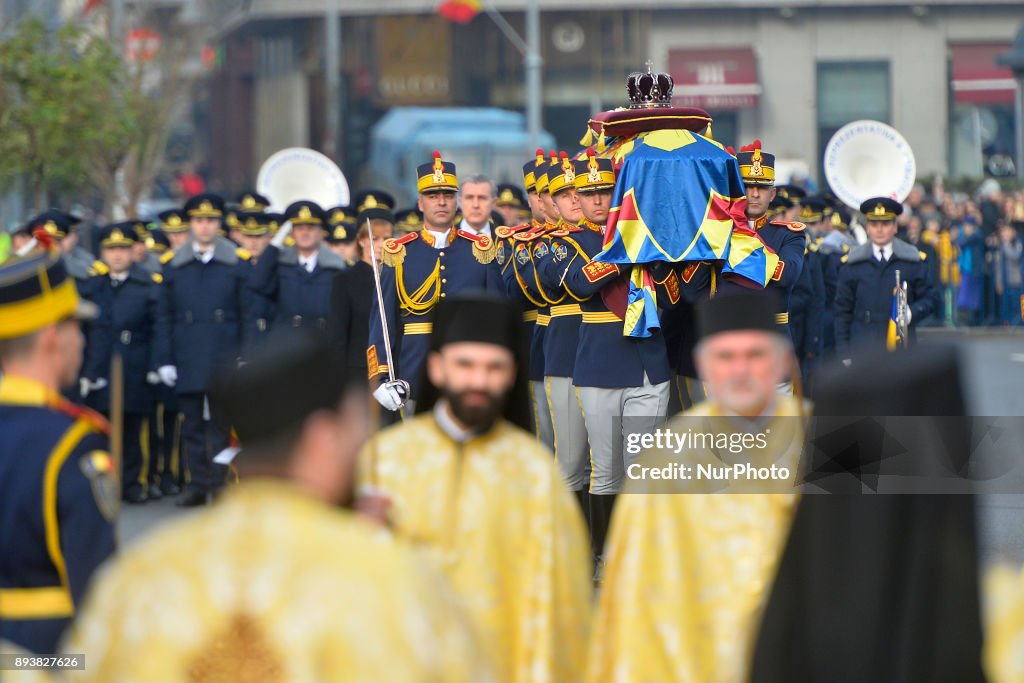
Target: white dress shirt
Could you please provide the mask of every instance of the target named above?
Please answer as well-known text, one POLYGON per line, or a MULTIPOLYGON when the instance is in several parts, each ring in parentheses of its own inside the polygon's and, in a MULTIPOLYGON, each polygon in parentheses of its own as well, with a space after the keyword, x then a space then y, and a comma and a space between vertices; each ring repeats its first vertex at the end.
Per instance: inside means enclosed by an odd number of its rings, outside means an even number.
POLYGON ((428 229, 427 230, 433 237, 434 241, 433 248, 438 249, 442 249, 448 247, 448 239, 449 231, 447 230, 440 232, 428 229))
POLYGON ((309 273, 312 273, 316 267, 318 260, 318 253, 316 252, 307 257, 298 256, 299 265, 309 273))
POLYGON ((489 222, 479 231, 470 225, 464 217, 458 228, 470 233, 491 237, 491 226, 489 222))
POLYGON ((197 260, 200 260, 204 264, 208 264, 213 259, 214 253, 214 248, 212 245, 204 251, 198 243, 193 243, 193 251, 197 260))
POLYGON ((874 254, 876 259, 882 262, 888 261, 892 254, 892 246, 891 243, 883 246, 874 245, 874 254))

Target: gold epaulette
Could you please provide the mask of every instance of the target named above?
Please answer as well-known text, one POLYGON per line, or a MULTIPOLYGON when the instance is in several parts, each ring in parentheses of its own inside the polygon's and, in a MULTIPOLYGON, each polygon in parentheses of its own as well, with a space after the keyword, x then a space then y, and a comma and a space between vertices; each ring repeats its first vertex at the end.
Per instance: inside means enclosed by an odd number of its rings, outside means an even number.
POLYGON ((108 266, 101 261, 95 260, 89 269, 89 274, 94 276, 97 275, 108 275, 110 271, 108 266))
POLYGON ((542 224, 543 225, 535 226, 528 230, 515 233, 512 238, 519 241, 530 241, 545 234, 546 230, 546 226, 542 224))
POLYGON ((845 263, 844 264, 848 262, 848 255, 843 255, 840 259, 841 263, 845 263))
POLYGON ((784 226, 788 229, 793 232, 801 232, 805 230, 806 226, 804 223, 796 221, 769 221, 775 225, 780 225, 784 226))
POLYGON ((242 260, 247 261, 251 260, 252 254, 248 251, 243 248, 237 247, 235 251, 237 257, 242 260))
POLYGON ((531 228, 530 224, 523 224, 516 226, 499 226, 495 228, 494 232, 497 237, 503 239, 507 239, 518 233, 531 228))
POLYGON ((411 232, 398 238, 392 238, 384 241, 382 252, 382 264, 393 267, 404 262, 405 254, 406 250, 405 245, 419 238, 419 232, 411 232))
POLYGON ((166 265, 174 256, 174 251, 169 250, 163 254, 159 257, 159 261, 162 265, 166 265))
POLYGON ((483 264, 489 264, 494 260, 497 249, 497 242, 486 235, 481 235, 462 230, 458 230, 457 235, 474 243, 472 247, 473 254, 477 261, 483 264))
POLYGON ((163 278, 162 274, 158 273, 152 273, 151 276, 153 282, 157 284, 161 284, 163 282, 163 278))
POLYGON ((925 261, 927 259, 927 255, 924 251, 919 251, 919 257, 921 261, 925 261))
POLYGON ((575 233, 583 232, 584 228, 567 224, 563 224, 561 227, 548 233, 549 236, 556 237, 564 237, 570 234, 575 233))
POLYGON ((845 242, 842 246, 842 250, 844 254, 849 252, 851 247, 847 244, 845 242))

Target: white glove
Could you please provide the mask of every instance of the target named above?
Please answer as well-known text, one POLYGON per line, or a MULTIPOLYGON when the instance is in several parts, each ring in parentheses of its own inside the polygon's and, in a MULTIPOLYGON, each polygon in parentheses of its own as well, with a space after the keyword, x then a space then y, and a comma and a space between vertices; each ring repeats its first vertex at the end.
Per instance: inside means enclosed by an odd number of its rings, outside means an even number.
POLYGON ((172 365, 165 365, 158 368, 157 372, 161 382, 162 382, 169 387, 174 387, 178 378, 176 367, 172 365))
POLYGON ((106 379, 100 377, 91 383, 91 390, 94 391, 100 390, 107 387, 108 383, 106 379))
POLYGON ((90 392, 91 388, 91 382, 86 378, 80 378, 79 383, 79 392, 82 399, 86 398, 90 392))
POLYGON ((909 326, 912 320, 912 312, 911 308, 907 305, 906 310, 907 324, 909 328, 909 326))
POLYGON ((146 376, 146 382, 151 385, 155 385, 160 384, 161 381, 158 372, 154 371, 149 371, 146 376))
POLYGON ((292 226, 290 222, 288 222, 282 225, 269 243, 276 248, 281 249, 292 230, 292 226))
POLYGON ((392 411, 396 411, 405 405, 411 392, 410 384, 403 380, 396 380, 382 383, 373 393, 374 398, 386 409, 392 411))

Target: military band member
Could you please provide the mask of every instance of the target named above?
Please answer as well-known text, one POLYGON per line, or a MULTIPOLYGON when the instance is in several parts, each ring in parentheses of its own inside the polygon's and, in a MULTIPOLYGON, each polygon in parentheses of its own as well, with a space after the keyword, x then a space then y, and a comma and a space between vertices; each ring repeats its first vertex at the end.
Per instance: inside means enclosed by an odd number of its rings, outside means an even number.
POLYGON ((189 198, 183 210, 189 221, 191 240, 174 252, 164 265, 160 304, 161 323, 173 330, 169 338, 157 340, 171 345, 170 351, 162 353, 173 360, 173 364, 157 369, 162 383, 175 387, 183 417, 182 438, 188 464, 188 481, 185 494, 177 503, 182 506, 203 505, 224 484, 225 469, 211 460, 229 444, 229 427, 215 408, 208 404, 207 394, 213 373, 219 368, 237 363, 249 336, 246 288, 251 270, 250 254, 218 235, 224 214, 223 198, 212 194, 202 194, 189 198))
POLYGON ((396 411, 404 405, 409 415, 413 409, 432 324, 434 307, 448 296, 465 290, 482 290, 504 295, 498 267, 494 260, 496 248, 492 238, 457 229, 455 221, 459 187, 454 163, 443 161, 439 152, 434 152, 433 161, 417 168, 418 207, 424 214, 424 228, 418 232, 387 240, 383 247, 381 283, 391 354, 390 358, 384 344, 384 333, 379 306, 375 299, 370 319, 369 346, 367 350, 368 377, 372 380, 388 375, 390 365, 398 360, 394 369, 396 381, 383 383, 374 392, 375 398, 388 410, 396 411))
POLYGON ((463 180, 460 185, 459 192, 459 203, 462 219, 458 226, 459 229, 473 234, 487 236, 493 238, 493 214, 497 192, 494 182, 486 175, 473 175, 463 180))
MULTIPOLYGON (((120 356, 123 370, 123 455, 121 477, 123 499, 130 503, 143 503, 150 497, 159 498, 162 494, 150 447, 149 430, 156 427, 148 422, 155 412, 155 386, 160 384, 158 368, 170 365, 170 358, 157 356, 169 348, 155 340, 169 336, 169 330, 158 316, 160 274, 150 272, 133 260, 133 250, 138 241, 134 220, 103 227, 97 234, 101 258, 109 269, 109 274, 96 276, 82 283, 81 294, 95 303, 110 324, 101 328, 92 328, 87 337, 86 376, 109 377, 111 356, 106 349, 120 356), (110 340, 96 340, 98 334, 110 334, 110 340)), ((109 416, 111 408, 110 386, 83 393, 87 405, 109 416)))
POLYGON ((841 258, 835 304, 835 330, 837 354, 847 364, 862 350, 886 345, 890 327, 896 283, 895 273, 899 269, 901 281, 907 283, 909 339, 903 340, 904 345, 914 342, 914 320, 919 322, 938 310, 940 301, 937 289, 933 286, 925 254, 895 236, 897 231, 896 218, 903 212, 902 204, 887 197, 867 199, 859 208, 867 221, 866 229, 870 242, 855 248, 841 258))
MULTIPOLYGON (((624 444, 628 433, 653 430, 666 415, 672 374, 664 338, 658 331, 646 339, 623 336, 623 319, 609 309, 599 292, 620 275, 619 266, 591 261, 603 248, 604 234, 613 195, 615 176, 611 159, 596 159, 591 149, 586 157, 574 163, 574 186, 583 216, 578 225, 583 230, 570 234, 552 233, 551 256, 540 260, 538 267, 543 282, 554 287, 561 281, 570 298, 579 302, 582 314, 572 378, 585 421, 590 461, 574 461, 560 457, 557 463, 569 486, 582 499, 587 498, 592 545, 596 559, 600 560, 615 498, 621 487, 628 458, 624 444), (592 470, 587 482, 587 469, 592 470)), ((669 271, 668 295, 676 301, 680 298, 680 284, 674 271, 669 271)))
POLYGON ((526 208, 526 200, 522 190, 516 186, 508 183, 498 184, 497 193, 497 197, 495 201, 495 209, 503 217, 500 225, 511 226, 518 225, 523 222, 520 220, 521 210, 526 208))
POLYGON ((384 242, 394 235, 393 216, 389 209, 380 206, 365 209, 352 224, 361 226, 353 236, 358 260, 352 266, 337 274, 332 284, 328 325, 328 340, 344 360, 349 371, 363 378, 367 373, 366 349, 368 344, 373 301, 376 297, 373 270, 374 262, 379 269, 382 259, 384 242))
POLYGON ((325 238, 328 247, 343 259, 348 267, 358 262, 357 250, 355 245, 356 235, 359 228, 356 221, 355 213, 347 206, 337 206, 326 211, 329 229, 328 233, 325 238))
POLYGON ((553 451, 554 447, 553 423, 544 380, 544 341, 550 320, 549 304, 538 289, 532 258, 532 243, 546 231, 547 216, 540 195, 546 194, 548 182, 547 172, 548 162, 542 149, 538 149, 534 160, 526 163, 523 168, 524 186, 527 192, 527 202, 531 212, 531 220, 515 228, 501 231, 507 237, 504 244, 499 243, 497 255, 506 289, 514 300, 519 299, 524 307, 524 324, 530 328, 529 378, 535 432, 540 442, 553 451))
MULTIPOLYGON (((799 222, 770 221, 766 215, 769 204, 775 196, 775 155, 762 151, 760 139, 751 144, 744 146, 737 156, 746 192, 748 225, 758 236, 761 241, 779 256, 779 264, 766 286, 779 293, 776 320, 785 330, 789 331, 789 300, 790 294, 802 271, 805 247, 804 224, 799 222)), ((743 286, 728 280, 721 280, 718 289, 719 293, 724 294, 736 291, 743 286)))
POLYGON ((0 634, 0 639, 37 654, 55 654, 61 633, 73 617, 95 569, 115 551, 114 523, 119 502, 118 477, 108 446, 109 426, 102 416, 62 399, 59 389, 76 381, 82 361, 83 338, 78 321, 96 317, 97 307, 81 300, 61 258, 55 253, 38 250, 22 257, 12 257, 0 265, 0 520, 0 634))
POLYGON ((284 213, 285 220, 290 222, 292 230, 280 229, 253 269, 250 284, 254 291, 270 300, 274 308, 273 327, 288 327, 303 328, 321 334, 326 333, 331 283, 335 275, 346 267, 344 260, 324 245, 323 240, 327 227, 327 217, 319 206, 309 201, 298 201, 291 204, 284 213), (290 236, 295 240, 295 247, 283 247, 284 239, 290 236))
MULTIPOLYGON (((241 247, 251 255, 250 262, 254 267, 270 243, 272 215, 257 211, 253 212, 240 211, 236 214, 238 221, 238 237, 241 247)), ((265 340, 270 331, 274 318, 274 305, 270 298, 250 287, 246 287, 247 307, 247 325, 249 332, 247 353, 265 340)))

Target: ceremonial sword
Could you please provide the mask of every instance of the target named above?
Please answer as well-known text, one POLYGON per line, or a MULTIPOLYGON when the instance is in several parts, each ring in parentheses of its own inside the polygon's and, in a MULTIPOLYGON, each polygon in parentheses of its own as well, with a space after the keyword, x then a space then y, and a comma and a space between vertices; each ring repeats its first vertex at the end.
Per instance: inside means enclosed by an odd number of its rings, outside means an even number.
POLYGON ((383 299, 377 260, 375 255, 374 240, 369 217, 366 220, 368 230, 369 246, 373 271, 376 295, 382 326, 385 351, 388 362, 387 366, 390 383, 395 381, 394 362, 392 355, 389 331, 383 299))

